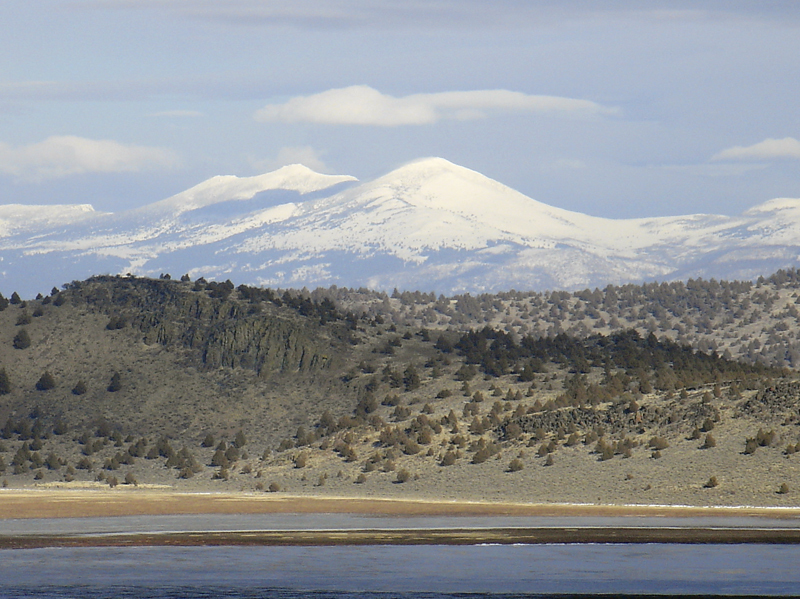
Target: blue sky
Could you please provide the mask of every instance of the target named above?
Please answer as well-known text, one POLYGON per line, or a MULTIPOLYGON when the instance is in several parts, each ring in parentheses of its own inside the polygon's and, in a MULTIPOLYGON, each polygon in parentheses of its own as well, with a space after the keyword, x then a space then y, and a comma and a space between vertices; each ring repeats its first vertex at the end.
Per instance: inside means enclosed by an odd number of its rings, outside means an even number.
POLYGON ((334 0, 328 1, 190 0, 6 0, 0 6, 0 203, 91 203, 98 209, 116 211, 160 200, 216 174, 252 175, 297 161, 321 171, 371 179, 416 158, 437 155, 490 176, 544 203, 601 216, 625 217, 705 213, 736 214, 773 197, 800 197, 800 2, 624 1, 334 0))

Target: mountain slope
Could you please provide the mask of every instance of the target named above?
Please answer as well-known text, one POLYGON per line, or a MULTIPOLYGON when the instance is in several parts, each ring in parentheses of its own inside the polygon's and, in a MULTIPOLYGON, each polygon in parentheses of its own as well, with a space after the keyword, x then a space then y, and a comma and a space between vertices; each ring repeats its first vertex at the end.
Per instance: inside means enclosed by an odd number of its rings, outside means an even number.
POLYGON ((64 217, 35 217, 47 213, 42 207, 0 211, 0 246, 4 285, 28 294, 38 291, 33 275, 40 274, 44 280, 82 278, 94 273, 183 274, 223 280, 232 277, 248 283, 284 287, 345 286, 381 288, 430 289, 446 293, 495 291, 505 289, 581 288, 656 279, 666 280, 689 277, 750 278, 796 264, 800 240, 800 199, 775 199, 735 217, 711 215, 616 220, 590 216, 545 205, 476 172, 436 157, 411 163, 373 181, 358 184, 353 177, 321 175, 298 164, 252 178, 215 177, 173 197, 130 211, 114 214, 95 213, 84 207, 61 207, 64 217))

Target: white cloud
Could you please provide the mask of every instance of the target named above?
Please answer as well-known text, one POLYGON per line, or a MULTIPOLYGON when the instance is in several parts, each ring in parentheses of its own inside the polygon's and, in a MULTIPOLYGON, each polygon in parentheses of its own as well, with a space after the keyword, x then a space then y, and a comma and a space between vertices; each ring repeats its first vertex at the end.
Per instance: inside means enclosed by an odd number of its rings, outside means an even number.
POLYGON ((156 168, 174 167, 180 162, 174 153, 165 149, 145 146, 127 145, 111 140, 96 140, 73 136, 52 136, 40 142, 24 146, 13 147, 0 142, 0 171, 27 180, 40 180, 58 178, 85 173, 132 172, 156 168))
POLYGON ((769 138, 763 141, 750 146, 736 146, 723 150, 712 157, 712 161, 737 160, 762 160, 786 158, 800 159, 800 141, 791 137, 787 137, 782 139, 775 139, 769 138))
POLYGON ((323 124, 389 126, 433 124, 443 119, 468 120, 487 117, 492 112, 560 113, 585 115, 610 114, 617 112, 614 108, 605 107, 591 101, 553 96, 530 95, 506 90, 490 90, 462 91, 426 94, 416 94, 397 98, 380 92, 368 86, 362 85, 330 90, 309 96, 297 96, 282 104, 267 105, 255 113, 255 119, 262 122, 306 122, 323 124))
POLYGON ((280 149, 276 158, 261 160, 251 159, 250 162, 252 167, 259 172, 268 172, 292 164, 301 164, 319 173, 331 173, 330 169, 322 160, 319 153, 313 147, 307 146, 300 146, 298 147, 285 147, 280 149))

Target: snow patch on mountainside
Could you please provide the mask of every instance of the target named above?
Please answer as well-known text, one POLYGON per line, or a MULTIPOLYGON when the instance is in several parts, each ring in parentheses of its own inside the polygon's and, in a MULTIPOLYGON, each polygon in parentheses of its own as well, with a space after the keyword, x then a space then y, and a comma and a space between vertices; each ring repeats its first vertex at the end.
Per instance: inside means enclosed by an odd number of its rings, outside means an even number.
POLYGON ((273 172, 251 177, 223 176, 216 176, 174 196, 147 206, 144 210, 167 210, 176 216, 182 213, 211 205, 218 202, 250 199, 260 192, 271 190, 286 190, 306 194, 326 189, 341 183, 358 181, 354 176, 326 175, 317 173, 303 165, 296 164, 283 167, 273 172))
POLYGON ((9 204, 0 206, 0 238, 50 227, 76 223, 100 215, 90 204, 70 205, 34 205, 9 204))

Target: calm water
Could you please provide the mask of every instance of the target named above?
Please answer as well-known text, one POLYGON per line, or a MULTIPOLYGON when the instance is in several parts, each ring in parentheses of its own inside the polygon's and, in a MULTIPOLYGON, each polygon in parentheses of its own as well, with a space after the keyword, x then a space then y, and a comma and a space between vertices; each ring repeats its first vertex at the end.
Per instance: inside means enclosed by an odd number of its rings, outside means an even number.
MULTIPOLYGON (((445 599, 488 594, 494 597, 543 596, 566 593, 597 594, 622 593, 633 594, 800 595, 800 545, 590 545, 295 547, 160 547, 0 550, 0 597, 197 597, 342 598, 363 599, 398 597, 413 599, 445 599)), ((380 528, 455 528, 561 526, 667 526, 800 527, 800 520, 728 517, 704 518, 382 517, 322 514, 268 514, 260 515, 178 516, 12 520, 0 521, 0 535, 181 531, 198 530, 264 530, 380 528)))
POLYGON ((472 594, 520 596, 570 593, 795 595, 800 592, 800 547, 790 545, 609 545, 434 546, 165 548, 161 547, 0 550, 0 597, 271 597, 288 599, 298 597, 350 597, 364 599, 375 597, 446 598, 472 594))

